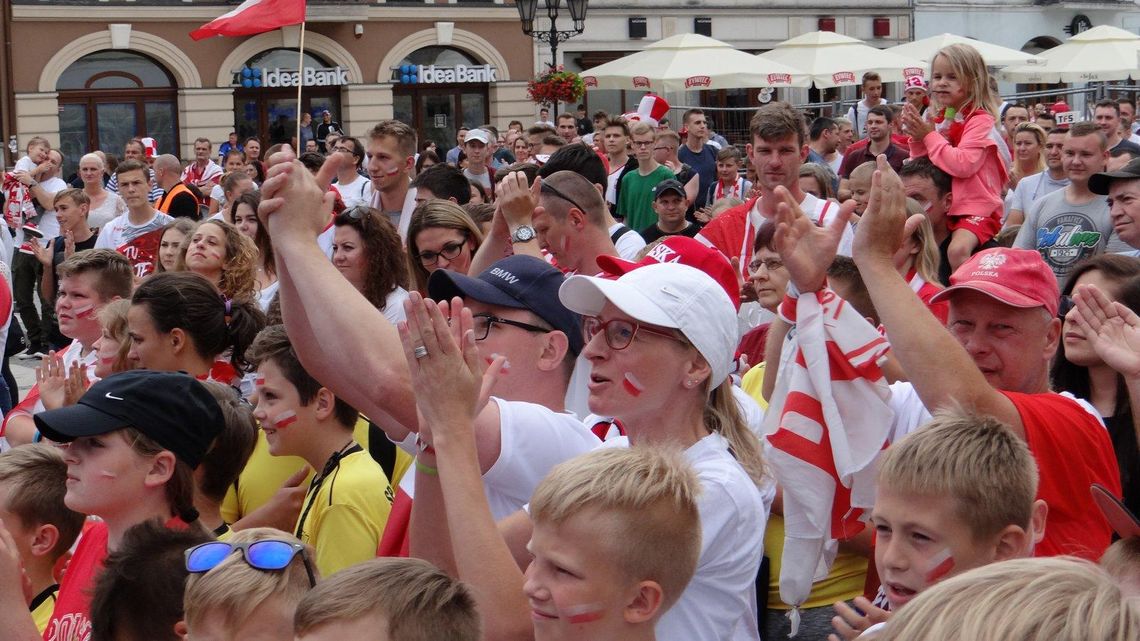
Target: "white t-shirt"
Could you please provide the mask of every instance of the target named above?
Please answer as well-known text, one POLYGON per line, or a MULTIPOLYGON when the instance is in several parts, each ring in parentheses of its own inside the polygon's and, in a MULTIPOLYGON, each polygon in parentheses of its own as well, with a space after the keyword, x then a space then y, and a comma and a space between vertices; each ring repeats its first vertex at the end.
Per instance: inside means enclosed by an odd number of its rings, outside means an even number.
POLYGON ((371 180, 362 176, 357 175, 355 180, 348 183, 336 183, 332 186, 337 189, 346 208, 349 209, 359 205, 366 205, 371 202, 373 193, 371 180))
POLYGON ((127 212, 127 207, 125 203, 119 195, 108 191, 106 197, 100 207, 96 208, 90 208, 88 216, 88 224, 91 228, 101 230, 103 226, 115 218, 127 212))
POLYGON ((1051 177, 1048 171, 1044 171, 1022 178, 1013 192, 1013 196, 1010 205, 1010 210, 1016 209, 1028 215, 1031 205, 1039 198, 1055 191, 1065 188, 1071 182, 1068 178, 1063 176, 1060 180, 1056 180, 1051 177))
POLYGON ((145 234, 161 228, 173 221, 172 217, 155 209, 153 218, 140 225, 135 225, 130 222, 128 213, 120 215, 103 226, 96 241, 95 248, 100 248, 117 250, 124 245, 134 239, 145 234))
MULTIPOLYGON (((763 538, 769 513, 761 492, 729 451, 727 441, 718 434, 710 434, 687 449, 683 454, 696 472, 701 485, 698 507, 702 533, 701 548, 695 573, 677 603, 660 618, 655 630, 658 641, 759 641, 755 584, 763 552, 763 538)), ((602 447, 628 447, 628 438, 620 437, 606 442, 602 447)), ((766 490, 772 497, 775 493, 773 484, 766 490)))
MULTIPOLYGON (((632 261, 636 260, 636 256, 647 244, 642 236, 635 230, 630 229, 620 236, 615 243, 615 247, 620 257, 624 259, 632 261)), ((623 223, 616 223, 607 230, 611 237, 616 231, 622 227, 623 223)))
POLYGON ((601 443, 572 413, 557 413, 541 405, 518 401, 506 401, 492 396, 500 411, 500 451, 498 459, 483 476, 485 492, 494 518, 498 520, 516 512, 529 502, 535 488, 554 465, 597 448, 601 443))
POLYGON ((401 321, 406 320, 406 314, 403 305, 405 300, 410 296, 406 289, 398 286, 392 290, 386 298, 383 313, 386 319, 394 326, 401 321))
POLYGON ((30 172, 37 167, 36 163, 31 160, 29 156, 25 155, 18 160, 15 165, 13 171, 16 172, 21 171, 30 172))

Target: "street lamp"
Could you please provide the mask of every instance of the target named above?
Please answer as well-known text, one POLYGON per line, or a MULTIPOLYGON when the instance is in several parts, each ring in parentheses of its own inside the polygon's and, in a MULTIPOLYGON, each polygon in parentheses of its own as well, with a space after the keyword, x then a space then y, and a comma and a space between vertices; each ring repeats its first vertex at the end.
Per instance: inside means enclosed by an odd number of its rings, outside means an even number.
MULTIPOLYGON (((565 0, 573 23, 573 28, 569 30, 558 30, 557 21, 562 0, 544 0, 550 22, 549 31, 534 31, 534 23, 538 6, 538 0, 516 0, 516 5, 522 25, 523 33, 538 41, 550 43, 552 60, 550 64, 552 70, 556 67, 558 43, 583 33, 588 0, 565 0)), ((557 117, 558 105, 555 101, 554 108, 557 117)))

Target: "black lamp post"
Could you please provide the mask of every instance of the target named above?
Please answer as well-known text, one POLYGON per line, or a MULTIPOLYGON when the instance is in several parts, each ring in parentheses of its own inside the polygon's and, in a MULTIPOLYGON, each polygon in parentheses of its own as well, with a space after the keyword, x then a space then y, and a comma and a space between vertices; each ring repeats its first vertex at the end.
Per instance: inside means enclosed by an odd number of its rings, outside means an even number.
MULTIPOLYGON (((538 0, 516 0, 516 5, 522 25, 523 33, 538 41, 550 43, 552 60, 550 64, 552 70, 556 67, 558 43, 583 33, 588 0, 565 0, 573 23, 573 28, 569 30, 558 30, 557 21, 562 0, 544 0, 550 22, 549 31, 534 31, 534 22, 538 6, 538 0)), ((558 116, 558 104, 555 100, 554 109, 554 115, 558 116)))

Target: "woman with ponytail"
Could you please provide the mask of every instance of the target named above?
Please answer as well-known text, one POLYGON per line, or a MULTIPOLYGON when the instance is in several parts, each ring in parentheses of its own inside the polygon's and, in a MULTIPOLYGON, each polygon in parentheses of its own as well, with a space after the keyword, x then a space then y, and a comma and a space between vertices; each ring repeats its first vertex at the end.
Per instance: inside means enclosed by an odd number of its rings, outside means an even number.
MULTIPOLYGON (((67 465, 67 486, 64 502, 71 510, 99 518, 82 535, 61 584, 53 613, 42 639, 77 639, 91 629, 90 596, 105 558, 118 548, 128 528, 155 519, 172 528, 201 528, 194 505, 194 472, 223 426, 223 417, 217 402, 204 386, 187 374, 149 371, 130 371, 113 375, 94 384, 75 405, 36 414, 36 427, 49 439, 64 444, 64 458, 67 465)), ((19 556, 9 531, 0 525, 0 626, 6 640, 31 641, 40 639, 21 592, 19 556)))
MULTIPOLYGON (((656 263, 635 268, 615 279, 573 275, 562 284, 558 296, 567 309, 582 314, 585 343, 582 354, 591 364, 588 405, 595 415, 616 417, 631 448, 680 448, 702 485, 698 503, 701 531, 700 553, 695 573, 677 602, 656 623, 657 638, 707 641, 759 637, 755 593, 768 511, 764 498, 774 495, 774 484, 766 473, 760 442, 743 421, 730 378, 737 339, 736 309, 726 290, 705 272, 681 263, 656 263)), ((474 556, 472 544, 485 564, 479 576, 458 575, 480 591, 479 581, 494 575, 494 585, 523 584, 512 562, 501 563, 501 541, 473 539, 469 529, 488 532, 478 515, 464 513, 460 489, 472 487, 479 480, 442 475, 463 455, 456 450, 474 441, 446 420, 429 420, 431 442, 416 461, 416 511, 413 515, 412 543, 446 566, 474 556), (450 550, 440 548, 438 535, 416 527, 416 522, 438 524, 431 510, 444 506, 447 518, 464 522, 464 533, 450 535, 450 550), (433 503, 441 493, 443 506, 433 503)), ((437 345, 457 332, 438 310, 415 311, 420 298, 413 294, 409 321, 400 328, 423 416, 431 415, 434 404, 449 401, 431 387, 439 377, 421 375, 429 366, 450 372, 464 363, 436 365, 458 350, 437 345)), ((512 607, 517 601, 497 597, 479 602, 484 618, 497 626, 524 629, 528 610, 512 607)), ((518 512, 498 525, 509 546, 531 539, 530 517, 518 512)), ((543 626, 571 625, 575 637, 587 638, 600 628, 569 618, 541 622, 543 626)), ((474 319, 457 298, 448 309, 453 324, 458 315, 460 331, 474 319)), ((467 367, 471 367, 474 335, 462 331, 467 367)), ((501 357, 491 364, 491 371, 499 371, 501 357)))
POLYGON ((164 371, 185 371, 200 379, 207 379, 237 386, 250 367, 244 357, 245 351, 265 324, 265 317, 253 299, 226 300, 211 282, 193 272, 169 272, 153 275, 142 282, 134 291, 127 317, 131 341, 129 358, 145 369, 164 371))

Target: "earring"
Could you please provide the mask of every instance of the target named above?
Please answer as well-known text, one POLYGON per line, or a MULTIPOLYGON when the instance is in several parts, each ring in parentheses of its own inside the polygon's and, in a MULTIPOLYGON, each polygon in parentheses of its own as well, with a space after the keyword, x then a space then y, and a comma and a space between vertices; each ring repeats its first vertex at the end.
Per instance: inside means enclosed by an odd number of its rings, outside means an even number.
POLYGON ((692 388, 696 385, 696 380, 692 379, 688 379, 685 384, 687 388, 692 388))

